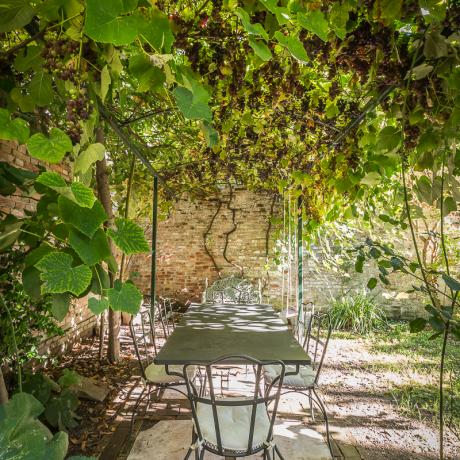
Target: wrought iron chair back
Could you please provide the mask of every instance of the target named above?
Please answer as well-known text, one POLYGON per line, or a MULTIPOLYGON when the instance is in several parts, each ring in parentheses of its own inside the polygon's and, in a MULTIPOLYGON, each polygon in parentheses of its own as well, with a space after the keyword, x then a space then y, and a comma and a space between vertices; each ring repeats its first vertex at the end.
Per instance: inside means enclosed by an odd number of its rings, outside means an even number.
POLYGON ((228 303, 251 304, 261 303, 262 301, 260 292, 246 279, 234 276, 217 279, 211 286, 206 288, 203 298, 203 303, 228 303))
POLYGON ((146 380, 145 370, 149 365, 153 363, 153 359, 158 351, 156 341, 155 326, 152 320, 150 308, 140 312, 136 317, 132 316, 130 323, 130 329, 135 351, 139 364, 142 378, 146 380), (136 325, 137 319, 139 321, 136 325))
POLYGON ((308 349, 310 336, 312 319, 315 312, 315 307, 312 301, 307 303, 302 303, 301 308, 300 314, 294 330, 294 334, 297 340, 301 345, 304 349, 308 349))
MULTIPOLYGON (((196 382, 187 377, 186 382, 198 443, 203 442, 203 437, 199 419, 197 415, 197 404, 205 404, 211 406, 216 437, 216 445, 212 445, 208 442, 204 443, 205 449, 222 456, 245 457, 269 448, 273 448, 273 429, 285 372, 285 366, 283 362, 279 361, 263 362, 248 356, 238 355, 220 357, 214 361, 200 367, 204 370, 205 380, 209 386, 209 396, 205 396, 202 388, 196 388, 196 382), (241 399, 227 398, 216 398, 216 391, 213 381, 213 368, 223 365, 228 365, 229 361, 234 362, 241 362, 241 365, 250 365, 254 367, 255 377, 254 389, 251 397, 245 397, 241 399), (226 448, 222 443, 221 421, 219 419, 218 411, 219 407, 227 407, 229 406, 251 407, 250 422, 246 449, 238 451, 226 448), (261 445, 253 446, 257 407, 264 403, 264 408, 267 412, 269 420, 269 427, 266 439, 261 445), (272 364, 279 365, 281 370, 279 376, 273 381, 268 390, 262 393, 261 386, 261 379, 263 371, 263 366, 272 364), (274 402, 271 415, 268 412, 267 407, 270 402, 274 402), (273 387, 276 391, 271 394, 273 387)), ((190 364, 184 366, 184 375, 187 375, 187 369, 190 364)))
POLYGON ((315 385, 318 381, 324 361, 332 330, 332 322, 329 314, 325 313, 312 313, 308 328, 306 331, 306 337, 304 341, 304 348, 309 355, 312 361, 312 366, 316 373, 315 380, 315 385))
POLYGON ((170 316, 166 315, 167 307, 155 301, 154 316, 153 318, 150 305, 144 303, 144 309, 140 311, 136 317, 132 317, 130 324, 130 329, 135 351, 141 370, 141 375, 145 380, 145 369, 152 363, 160 348, 158 343, 157 328, 161 327, 165 341, 173 330, 171 323, 170 316))
POLYGON ((164 297, 159 297, 157 309, 159 310, 160 317, 164 324, 167 331, 168 337, 174 330, 176 325, 175 323, 173 307, 173 299, 164 297))

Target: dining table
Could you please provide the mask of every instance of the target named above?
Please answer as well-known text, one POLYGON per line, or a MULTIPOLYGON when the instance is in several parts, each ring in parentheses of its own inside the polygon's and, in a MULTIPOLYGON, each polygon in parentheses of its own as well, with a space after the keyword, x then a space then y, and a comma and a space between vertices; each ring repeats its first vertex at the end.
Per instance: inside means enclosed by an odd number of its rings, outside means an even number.
POLYGON ((295 338, 288 326, 279 316, 272 306, 265 304, 231 304, 227 303, 213 304, 192 303, 189 307, 160 351, 154 359, 155 364, 166 365, 206 364, 224 356, 234 355, 242 355, 251 357, 264 362, 277 360, 281 361, 286 365, 294 365, 297 370, 299 366, 311 364, 311 359, 295 338))

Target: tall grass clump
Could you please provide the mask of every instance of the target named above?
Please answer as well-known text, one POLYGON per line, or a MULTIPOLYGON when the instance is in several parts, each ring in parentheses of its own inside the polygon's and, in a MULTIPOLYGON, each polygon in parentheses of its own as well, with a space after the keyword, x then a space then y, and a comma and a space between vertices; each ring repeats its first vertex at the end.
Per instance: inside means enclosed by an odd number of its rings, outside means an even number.
POLYGON ((358 334, 365 335, 375 330, 382 328, 386 323, 386 318, 382 309, 375 299, 364 292, 353 292, 333 301, 329 311, 333 328, 336 330, 344 330, 354 332, 358 334))

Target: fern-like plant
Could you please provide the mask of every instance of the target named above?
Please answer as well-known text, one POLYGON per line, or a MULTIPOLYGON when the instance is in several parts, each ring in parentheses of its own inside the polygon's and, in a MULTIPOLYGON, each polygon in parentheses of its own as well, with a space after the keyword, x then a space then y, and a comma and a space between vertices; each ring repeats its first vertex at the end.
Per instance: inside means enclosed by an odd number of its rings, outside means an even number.
POLYGON ((385 325, 386 321, 385 315, 381 307, 374 298, 362 291, 360 292, 349 293, 342 297, 333 301, 329 311, 333 328, 337 330, 345 330, 364 335, 369 333, 385 325))

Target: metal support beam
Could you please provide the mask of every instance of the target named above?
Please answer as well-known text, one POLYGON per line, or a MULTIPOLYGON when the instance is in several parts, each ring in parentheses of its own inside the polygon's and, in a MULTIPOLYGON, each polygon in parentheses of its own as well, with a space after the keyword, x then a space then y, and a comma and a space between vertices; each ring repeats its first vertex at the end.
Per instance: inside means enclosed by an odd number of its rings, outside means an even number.
POLYGON ((302 198, 303 197, 299 196, 297 202, 297 274, 298 278, 297 289, 298 320, 300 320, 301 310, 302 312, 303 294, 303 219, 302 198))
POLYGON ((154 176, 153 183, 153 193, 152 216, 152 231, 151 254, 151 287, 150 291, 151 295, 151 313, 153 318, 155 318, 155 312, 154 305, 155 307, 156 284, 156 260, 157 238, 157 230, 158 208, 158 180, 157 176, 154 176))

